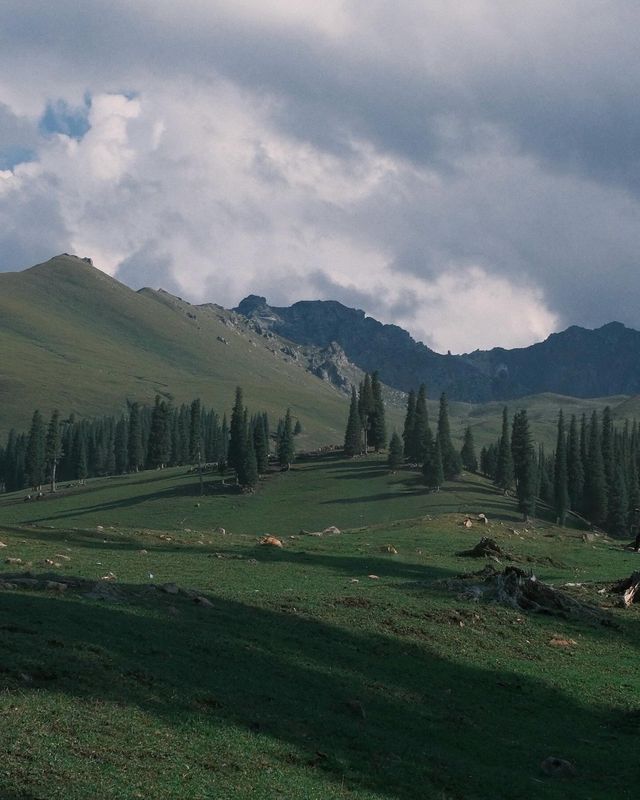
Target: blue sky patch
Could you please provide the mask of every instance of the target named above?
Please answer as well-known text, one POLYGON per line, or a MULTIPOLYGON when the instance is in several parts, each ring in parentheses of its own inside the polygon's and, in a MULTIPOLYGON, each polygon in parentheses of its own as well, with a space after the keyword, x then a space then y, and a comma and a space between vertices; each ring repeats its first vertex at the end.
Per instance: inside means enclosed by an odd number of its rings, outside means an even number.
POLYGON ((39 131, 46 135, 59 133, 81 140, 90 128, 88 117, 91 106, 91 96, 86 94, 83 105, 78 107, 72 107, 63 99, 48 102, 46 109, 39 122, 39 131))
POLYGON ((36 152, 28 148, 16 145, 14 146, 0 147, 0 170, 10 170, 21 163, 33 161, 37 160, 36 152))

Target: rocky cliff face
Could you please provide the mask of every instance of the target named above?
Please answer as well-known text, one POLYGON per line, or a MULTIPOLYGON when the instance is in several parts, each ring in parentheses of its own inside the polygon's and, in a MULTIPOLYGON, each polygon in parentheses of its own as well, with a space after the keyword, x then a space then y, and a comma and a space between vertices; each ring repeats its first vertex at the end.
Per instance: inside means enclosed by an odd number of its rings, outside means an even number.
MULTIPOLYGON (((301 301, 289 307, 270 307, 264 297, 252 295, 244 299, 235 310, 265 331, 271 331, 301 345, 322 348, 340 347, 347 361, 368 372, 378 369, 382 382, 404 392, 424 381, 432 398, 445 390, 451 399, 472 402, 512 399, 542 392, 550 392, 579 397, 592 397, 640 393, 640 333, 619 323, 611 323, 594 331, 574 326, 530 347, 511 350, 500 348, 456 356, 439 354, 413 339, 406 330, 394 325, 385 325, 365 315, 363 311, 347 307, 335 301, 301 301)), ((312 368, 331 375, 331 368, 316 363, 312 368)))

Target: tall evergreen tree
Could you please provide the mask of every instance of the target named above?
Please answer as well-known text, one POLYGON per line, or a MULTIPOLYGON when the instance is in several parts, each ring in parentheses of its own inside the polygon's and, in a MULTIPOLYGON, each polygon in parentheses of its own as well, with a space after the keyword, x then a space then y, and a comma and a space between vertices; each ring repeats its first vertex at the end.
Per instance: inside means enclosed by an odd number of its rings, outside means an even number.
POLYGON ((462 464, 465 469, 471 472, 478 472, 478 461, 476 455, 473 434, 470 426, 467 426, 464 436, 463 445, 460 454, 462 464))
POLYGON ((128 448, 128 467, 130 471, 137 472, 144 466, 144 453, 140 407, 136 401, 130 404, 129 413, 128 448))
POLYGON ((115 460, 115 473, 122 474, 126 472, 128 467, 128 459, 127 438, 128 434, 126 417, 123 414, 118 420, 115 430, 114 452, 115 460))
POLYGON ((352 387, 352 394, 348 420, 345 433, 344 446, 344 454, 348 457, 352 457, 361 452, 361 420, 358 407, 358 399, 356 393, 355 387, 352 387))
POLYGON ((404 424, 403 434, 402 435, 404 448, 404 456, 408 461, 416 462, 416 455, 414 446, 415 442, 416 406, 416 395, 415 390, 411 389, 408 396, 407 405, 407 409, 404 424))
POLYGON ((557 434, 554 469, 554 508, 556 517, 559 525, 563 527, 565 523, 566 516, 569 506, 568 478, 567 461, 567 445, 564 426, 564 418, 561 410, 558 417, 557 434))
POLYGON ((507 407, 503 407, 502 431, 498 446, 497 453, 495 479, 495 483, 506 495, 512 487, 514 478, 514 468, 507 407))
POLYGON ((616 466, 609 496, 608 509, 608 529, 610 534, 621 537, 629 534, 629 502, 623 464, 619 461, 616 466))
POLYGON ((288 468, 295 458, 295 447, 294 442, 292 421, 290 409, 287 409, 281 434, 278 446, 278 461, 281 467, 288 468))
POLYGON ((50 479, 50 490, 52 493, 56 491, 56 475, 59 462, 62 455, 62 435, 58 410, 55 410, 52 414, 48 425, 45 442, 45 459, 46 465, 50 479))
POLYGON ((554 496, 554 486, 550 476, 550 471, 548 461, 545 455, 544 447, 541 443, 539 447, 538 460, 538 479, 537 483, 538 487, 538 495, 544 502, 553 507, 555 499, 554 496))
POLYGON ((243 403, 243 395, 241 387, 236 387, 235 400, 231 416, 228 451, 228 456, 227 460, 229 465, 237 474, 241 473, 246 459, 247 432, 246 427, 246 418, 245 409, 243 403))
POLYGON ((257 473, 262 474, 266 473, 268 468, 268 458, 266 433, 264 429, 264 416, 260 414, 254 419, 253 432, 253 442, 257 473))
POLYGON ((368 451, 370 430, 371 426, 372 416, 374 412, 374 401, 370 375, 366 373, 363 381, 360 385, 359 390, 358 404, 364 440, 364 444, 363 448, 365 455, 368 451))
POLYGON ((33 415, 27 443, 25 466, 28 479, 34 488, 39 489, 42 485, 45 479, 45 428, 43 419, 39 410, 36 410, 33 415))
POLYGON ((614 434, 612 416, 610 407, 606 405, 602 415, 601 449, 607 492, 607 497, 614 481, 614 434))
POLYGON ((399 435, 394 431, 389 444, 388 465, 389 469, 394 472, 402 466, 403 452, 403 445, 399 435))
POLYGON ((148 448, 148 462, 151 467, 160 468, 164 468, 169 462, 171 455, 171 434, 169 424, 169 410, 165 401, 161 399, 159 395, 156 395, 154 408, 152 412, 148 448))
POLYGON ((569 499, 571 508, 576 511, 582 511, 583 507, 584 491, 584 468, 581 451, 580 438, 576 416, 572 415, 569 428, 567 451, 567 464, 568 486, 569 499))
POLYGON ((603 526, 606 522, 608 509, 606 479, 602 454, 600 428, 598 423, 597 412, 593 411, 589 428, 589 442, 587 462, 587 468, 585 472, 585 485, 586 511, 593 525, 603 526))
POLYGON ((385 447, 387 438, 386 430, 385 409, 382 393, 382 389, 377 370, 372 375, 371 379, 372 409, 369 415, 370 423, 370 442, 376 452, 385 447))
POLYGON ((439 490, 446 477, 443 464, 442 450, 439 436, 437 436, 435 442, 431 451, 424 462, 422 470, 425 483, 431 489, 439 490))
POLYGON ((433 442, 433 436, 430 429, 428 413, 426 387, 425 384, 421 384, 419 388, 416 400, 415 421, 413 432, 414 440, 412 447, 412 453, 417 463, 423 464, 428 454, 429 441, 433 442))
POLYGON ((522 409, 514 415, 511 446, 513 458, 514 472, 519 509, 526 520, 535 513, 536 487, 537 472, 535 458, 526 410, 522 409))

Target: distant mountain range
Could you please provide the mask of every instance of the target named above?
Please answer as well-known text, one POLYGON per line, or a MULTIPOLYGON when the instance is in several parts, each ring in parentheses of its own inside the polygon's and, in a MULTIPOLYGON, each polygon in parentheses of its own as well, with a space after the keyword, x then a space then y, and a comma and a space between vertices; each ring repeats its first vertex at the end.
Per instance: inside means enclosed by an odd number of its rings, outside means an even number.
POLYGON ((541 393, 553 393, 584 398, 636 394, 640 392, 640 333, 615 321, 595 330, 573 326, 560 333, 552 334, 543 342, 528 347, 509 350, 500 348, 461 355, 442 355, 414 340, 406 330, 394 325, 385 325, 366 315, 364 311, 347 307, 336 301, 301 301, 289 307, 271 307, 263 296, 249 295, 234 310, 266 331, 270 331, 301 345, 313 345, 324 348, 335 342, 353 364, 365 371, 378 370, 382 381, 392 388, 407 391, 424 381, 432 398, 444 390, 452 400, 478 403, 494 400, 508 400, 541 393))

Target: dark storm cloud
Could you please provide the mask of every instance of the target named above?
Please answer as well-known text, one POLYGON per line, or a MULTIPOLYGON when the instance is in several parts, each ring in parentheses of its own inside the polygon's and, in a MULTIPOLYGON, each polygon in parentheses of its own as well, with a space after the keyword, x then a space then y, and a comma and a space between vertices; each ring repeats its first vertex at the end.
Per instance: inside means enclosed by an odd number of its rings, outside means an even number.
MULTIPOLYGON (((270 3, 249 5, 249 14, 229 3, 99 0, 83 8, 68 0, 52 3, 5 0, 0 9, 4 73, 10 64, 20 86, 46 93, 53 121, 48 129, 75 133, 87 120, 69 109, 81 106, 85 91, 140 91, 156 81, 208 84, 221 78, 249 93, 277 132, 339 160, 345 177, 355 180, 369 150, 393 162, 388 174, 357 202, 298 203, 298 213, 306 225, 315 221, 322 236, 338 233, 381 255, 396 281, 408 277, 434 281, 440 274, 476 265, 519 286, 541 288, 547 306, 565 323, 597 324, 615 317, 640 327, 640 282, 636 278, 636 253, 640 252, 640 107, 636 101, 640 74, 640 5, 625 1, 570 0, 562 4, 545 0, 508 4, 471 0, 467 3, 355 0, 343 4, 347 25, 319 28, 297 14, 270 22, 270 3), (36 68, 43 86, 32 79, 36 68)), ((309 257, 306 285, 387 319, 414 315, 419 301, 408 288, 388 298, 348 278, 338 281, 309 257)), ((169 262, 142 254, 139 247, 124 262, 118 274, 138 283, 135 275, 170 277, 169 262)), ((286 191, 292 186, 289 178, 260 145, 251 166, 253 177, 286 191)), ((33 132, 6 135, 0 106, 0 145, 6 138, 5 164, 29 157, 33 132)), ((269 230, 269 210, 244 202, 243 230, 269 230)), ((274 275, 271 286, 276 297, 286 299, 287 281, 274 275)), ((220 202, 217 208, 237 223, 238 209, 220 202)), ((256 271, 262 293, 269 295, 269 274, 256 271)), ((150 253, 162 251, 151 241, 150 253)))

